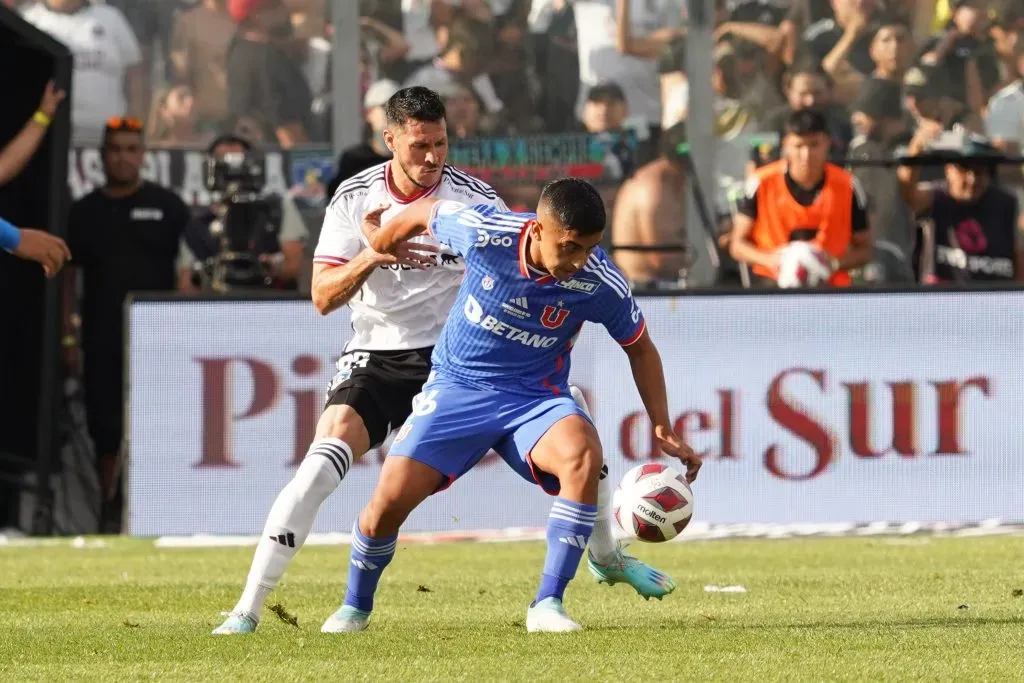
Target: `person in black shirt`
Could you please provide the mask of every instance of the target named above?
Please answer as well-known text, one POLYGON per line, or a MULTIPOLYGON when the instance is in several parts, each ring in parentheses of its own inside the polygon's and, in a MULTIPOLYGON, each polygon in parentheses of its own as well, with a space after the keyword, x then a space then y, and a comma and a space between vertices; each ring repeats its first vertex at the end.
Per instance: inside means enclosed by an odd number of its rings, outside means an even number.
POLYGON ((920 60, 922 64, 938 67, 946 90, 951 97, 975 110, 982 110, 1000 80, 999 61, 991 40, 985 33, 984 15, 976 0, 955 0, 951 4, 953 11, 953 17, 944 34, 934 37, 923 45, 920 60), (973 94, 969 91, 967 73, 968 68, 976 68, 982 91, 973 94))
MULTIPOLYGON (((918 167, 902 166, 898 171, 902 195, 918 217, 928 219, 920 232, 917 250, 919 258, 919 276, 923 283, 955 282, 1008 281, 1024 279, 1016 197, 993 183, 994 171, 1000 157, 986 138, 962 131, 963 140, 953 162, 945 164, 945 183, 930 186, 918 184, 918 167)), ((909 146, 908 156, 918 156, 942 135, 941 125, 929 121, 919 128, 909 146)))
POLYGON ((228 49, 226 61, 229 114, 239 120, 242 129, 260 131, 264 140, 276 142, 285 149, 309 142, 312 125, 312 94, 298 58, 304 46, 292 36, 292 26, 289 11, 280 0, 228 0, 228 12, 240 28, 228 49))
MULTIPOLYGON (((136 291, 174 291, 180 279, 176 266, 183 234, 191 213, 177 194, 140 178, 144 153, 142 124, 132 119, 110 120, 104 132, 102 155, 107 184, 73 203, 69 216, 69 246, 73 255, 71 265, 81 269, 84 288, 81 298, 83 373, 88 428, 98 457, 105 502, 113 501, 117 493, 117 465, 123 430, 123 312, 126 295, 136 291)), ((103 514, 107 524, 117 523, 117 506, 112 506, 103 514)))

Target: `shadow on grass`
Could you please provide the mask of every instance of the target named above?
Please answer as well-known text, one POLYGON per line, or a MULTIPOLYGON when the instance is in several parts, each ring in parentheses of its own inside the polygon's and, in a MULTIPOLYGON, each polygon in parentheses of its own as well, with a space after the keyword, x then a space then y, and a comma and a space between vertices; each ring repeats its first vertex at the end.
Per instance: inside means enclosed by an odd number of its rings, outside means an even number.
MULTIPOLYGON (((982 626, 1024 626, 1024 616, 1002 617, 972 617, 966 614, 946 617, 936 617, 913 619, 894 619, 890 620, 870 619, 849 622, 824 620, 792 623, 739 623, 719 618, 710 618, 700 615, 693 617, 660 620, 647 626, 650 631, 700 628, 713 631, 748 630, 840 630, 894 628, 970 628, 982 626)), ((587 626, 587 631, 626 631, 635 630, 635 625, 608 625, 587 626)))

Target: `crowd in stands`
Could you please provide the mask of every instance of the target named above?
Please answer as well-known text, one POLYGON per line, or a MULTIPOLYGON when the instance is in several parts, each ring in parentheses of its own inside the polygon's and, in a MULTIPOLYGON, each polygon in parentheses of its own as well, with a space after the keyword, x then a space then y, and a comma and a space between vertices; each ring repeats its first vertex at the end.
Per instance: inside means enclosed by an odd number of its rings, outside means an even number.
MULTIPOLYGON (((1024 129, 1024 41, 1017 39, 1024 20, 1022 0, 716 0, 713 61, 714 129, 720 143, 715 171, 733 182, 733 195, 752 171, 779 158, 778 140, 792 111, 812 106, 824 114, 831 140, 830 160, 891 158, 912 148, 915 135, 926 129, 932 144, 943 130, 983 135, 998 153, 1019 155, 1024 129)), ((359 76, 366 115, 366 140, 346 158, 353 171, 388 155, 380 143, 381 105, 400 86, 425 85, 441 93, 448 104, 450 136, 459 139, 501 135, 632 131, 648 155, 638 161, 657 163, 658 142, 683 140, 688 110, 687 47, 690 31, 686 0, 360 0, 359 76)), ((145 121, 149 146, 201 146, 228 130, 258 144, 287 148, 329 142, 331 127, 331 45, 333 28, 328 0, 2 0, 34 24, 68 43, 76 55, 72 104, 75 144, 97 144, 105 120, 125 113, 145 121)), ((879 199, 870 206, 874 239, 906 260, 919 241, 911 225, 916 219, 899 188, 894 168, 859 167, 855 174, 868 195, 879 199)), ((627 225, 612 225, 615 241, 633 243, 681 241, 681 221, 644 232, 633 217, 627 225)), ((996 175, 1014 193, 1022 181, 1019 165, 1003 164, 996 175)), ((728 192, 714 188, 719 197, 716 230, 729 233, 728 192)), ((632 280, 664 279, 663 268, 637 265, 632 280)), ((677 187, 686 169, 667 167, 661 187, 677 187)), ((679 255, 622 256, 623 261, 666 263, 679 255)), ((917 181, 943 180, 941 166, 925 169, 917 181)), ((728 236, 719 244, 728 261, 728 236)), ((652 183, 635 183, 640 194, 652 183)))

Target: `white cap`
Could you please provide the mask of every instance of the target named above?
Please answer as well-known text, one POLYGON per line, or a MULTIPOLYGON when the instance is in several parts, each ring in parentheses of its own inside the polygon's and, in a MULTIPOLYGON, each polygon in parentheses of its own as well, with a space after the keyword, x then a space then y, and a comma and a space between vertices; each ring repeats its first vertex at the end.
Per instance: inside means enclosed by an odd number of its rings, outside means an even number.
POLYGON ((363 104, 365 109, 370 109, 376 107, 382 106, 401 88, 398 84, 391 80, 387 79, 381 79, 371 84, 364 97, 363 104))

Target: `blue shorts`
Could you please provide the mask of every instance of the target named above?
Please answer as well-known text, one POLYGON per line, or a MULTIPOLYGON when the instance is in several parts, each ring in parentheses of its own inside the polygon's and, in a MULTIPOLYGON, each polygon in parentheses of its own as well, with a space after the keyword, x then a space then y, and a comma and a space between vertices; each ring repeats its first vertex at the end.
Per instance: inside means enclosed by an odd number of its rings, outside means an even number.
POLYGON ((423 463, 443 474, 447 479, 441 490, 469 471, 492 449, 523 478, 539 485, 549 494, 556 496, 561 488, 557 478, 534 467, 529 455, 535 445, 554 424, 567 416, 578 415, 591 420, 575 402, 568 391, 560 395, 533 397, 470 386, 440 377, 434 377, 414 399, 412 412, 397 434, 389 452, 389 456, 407 457, 423 463))

